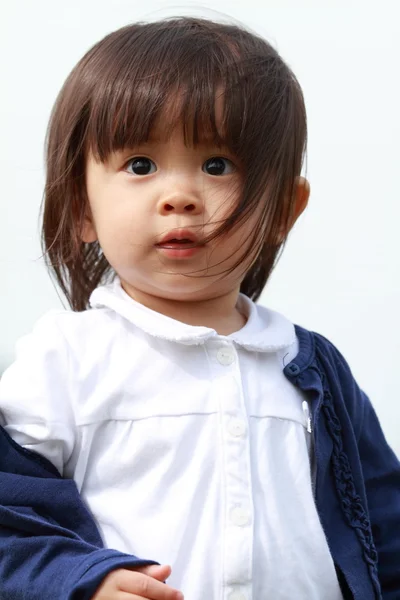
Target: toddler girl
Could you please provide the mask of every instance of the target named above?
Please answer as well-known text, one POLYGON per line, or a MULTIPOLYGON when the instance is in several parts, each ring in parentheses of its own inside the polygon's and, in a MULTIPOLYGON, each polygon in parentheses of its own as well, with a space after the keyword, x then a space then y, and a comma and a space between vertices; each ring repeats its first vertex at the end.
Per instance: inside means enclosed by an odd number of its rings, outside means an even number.
POLYGON ((328 340, 291 323, 286 317, 256 304, 290 230, 308 203, 309 183, 300 175, 306 146, 306 115, 301 89, 291 70, 267 42, 239 27, 199 19, 181 18, 125 27, 101 39, 78 63, 63 86, 52 113, 47 138, 47 169, 43 221, 43 241, 49 267, 73 309, 48 313, 19 344, 16 361, 1 379, 0 596, 12 600, 179 600, 285 600, 400 599, 400 465, 383 435, 371 403, 357 385, 344 359, 328 340))

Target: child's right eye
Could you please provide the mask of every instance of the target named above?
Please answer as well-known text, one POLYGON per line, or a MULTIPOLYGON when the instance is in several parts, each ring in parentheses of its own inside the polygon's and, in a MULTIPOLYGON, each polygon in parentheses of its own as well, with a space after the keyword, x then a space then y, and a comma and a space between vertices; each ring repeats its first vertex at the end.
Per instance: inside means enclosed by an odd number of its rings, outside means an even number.
POLYGON ((151 160, 145 157, 136 157, 130 160, 129 160, 126 166, 127 170, 132 174, 139 175, 146 175, 154 173, 157 169, 155 163, 151 160), (129 171, 128 168, 130 165, 133 171, 129 171))

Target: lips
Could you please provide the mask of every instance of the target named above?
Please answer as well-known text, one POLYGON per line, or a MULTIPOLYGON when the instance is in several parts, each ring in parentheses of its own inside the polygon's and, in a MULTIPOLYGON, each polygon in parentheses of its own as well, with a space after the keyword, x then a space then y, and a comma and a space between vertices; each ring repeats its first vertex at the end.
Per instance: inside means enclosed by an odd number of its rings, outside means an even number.
POLYGON ((182 229, 178 230, 175 229, 168 233, 164 235, 158 243, 156 243, 156 246, 162 248, 190 248, 195 247, 200 245, 198 236, 191 231, 182 229))
POLYGON ((189 260, 201 253, 205 246, 205 245, 194 232, 186 229, 174 229, 163 236, 155 246, 165 259, 176 261, 177 260, 189 260))

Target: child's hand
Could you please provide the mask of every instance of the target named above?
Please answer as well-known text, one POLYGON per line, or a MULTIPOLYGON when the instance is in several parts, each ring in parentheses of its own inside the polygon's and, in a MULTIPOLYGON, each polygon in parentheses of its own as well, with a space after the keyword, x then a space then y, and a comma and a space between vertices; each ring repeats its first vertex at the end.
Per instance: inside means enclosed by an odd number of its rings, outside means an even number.
POLYGON ((183 600, 183 595, 178 591, 163 583, 171 575, 171 568, 166 565, 152 565, 133 570, 123 569, 119 569, 112 572, 106 577, 94 596, 93 595, 92 600, 183 600))

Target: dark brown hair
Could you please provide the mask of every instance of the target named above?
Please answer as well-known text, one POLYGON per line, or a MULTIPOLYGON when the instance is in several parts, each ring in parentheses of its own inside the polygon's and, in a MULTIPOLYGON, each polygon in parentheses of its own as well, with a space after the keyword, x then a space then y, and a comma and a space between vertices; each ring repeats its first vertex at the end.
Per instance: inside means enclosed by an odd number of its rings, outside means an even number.
MULTIPOLYGON (((112 278, 114 274, 98 243, 83 243, 80 234, 88 203, 85 184, 85 166, 88 149, 92 151, 97 160, 105 162, 112 152, 135 146, 147 140, 156 122, 164 113, 178 91, 183 99, 171 127, 179 122, 183 127, 186 143, 197 144, 207 130, 217 144, 224 144, 237 156, 243 166, 244 186, 239 203, 227 220, 218 227, 213 237, 220 235, 248 218, 262 202, 261 215, 245 253, 252 253, 252 265, 242 281, 241 291, 254 300, 259 297, 277 260, 283 242, 281 234, 292 217, 296 178, 300 175, 306 149, 307 132, 306 115, 302 91, 293 73, 274 48, 261 38, 235 25, 222 24, 202 19, 181 17, 152 23, 133 24, 112 32, 90 49, 71 72, 59 94, 51 115, 46 140, 46 179, 43 207, 42 243, 48 267, 74 310, 84 310, 88 305, 90 294, 99 284, 112 278), (217 128, 215 114, 215 98, 221 88, 224 94, 222 128, 217 128)), ((243 261, 243 251, 233 268, 243 261)))

